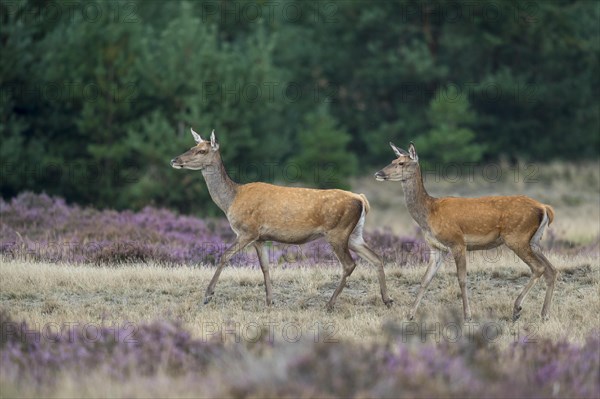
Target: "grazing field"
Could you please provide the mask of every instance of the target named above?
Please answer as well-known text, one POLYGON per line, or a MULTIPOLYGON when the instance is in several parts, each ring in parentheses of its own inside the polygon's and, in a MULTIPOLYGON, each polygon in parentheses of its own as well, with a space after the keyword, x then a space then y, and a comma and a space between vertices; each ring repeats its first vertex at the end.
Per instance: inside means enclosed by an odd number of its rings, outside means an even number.
POLYGON ((352 276, 333 313, 326 312, 323 306, 340 278, 338 269, 330 267, 276 269, 273 274, 275 306, 265 309, 261 272, 250 268, 228 268, 224 273, 212 303, 200 306, 204 287, 211 277, 211 268, 169 268, 144 264, 122 266, 118 268, 7 261, 1 265, 0 298, 4 307, 0 380, 3 397, 41 395, 63 397, 266 396, 272 395, 307 396, 402 396, 442 396, 595 397, 599 394, 600 348, 598 325, 600 280, 597 260, 586 255, 572 257, 552 256, 561 271, 550 321, 540 322, 539 312, 543 298, 543 283, 533 289, 518 323, 510 321, 512 302, 527 279, 527 268, 506 256, 491 267, 480 260, 473 260, 469 280, 475 320, 467 324, 460 321, 460 297, 452 267, 445 267, 434 281, 415 322, 408 322, 403 316, 416 292, 423 268, 388 267, 388 284, 396 305, 388 310, 380 301, 375 271, 363 264, 352 276))
POLYGON ((545 287, 543 279, 529 292, 519 321, 511 322, 513 302, 531 274, 528 267, 507 250, 468 253, 468 284, 474 320, 464 323, 461 317, 461 302, 454 264, 449 258, 431 284, 414 322, 405 317, 416 294, 429 254, 405 209, 400 186, 357 179, 354 191, 367 193, 373 211, 368 215, 366 240, 385 258, 389 293, 396 303, 390 310, 381 303, 375 268, 360 262, 331 313, 324 306, 339 281, 341 268, 321 242, 300 247, 271 246, 274 306, 266 309, 262 274, 252 251, 240 255, 224 270, 211 303, 201 306, 203 294, 214 269, 212 265, 232 237, 225 222, 218 220, 205 221, 150 208, 137 213, 92 210, 70 206, 53 197, 25 194, 9 202, 0 202, 0 334, 0 397, 114 397, 283 396, 296 397, 598 397, 600 393, 600 213, 599 174, 597 166, 548 165, 538 175, 539 182, 463 180, 452 184, 445 180, 425 182, 432 195, 469 195, 525 193, 555 207, 556 219, 542 240, 547 256, 560 272, 549 321, 539 319, 545 287))
MULTIPOLYGON (((351 277, 334 311, 329 313, 323 308, 339 281, 340 269, 328 265, 287 269, 275 268, 272 276, 275 305, 266 309, 262 274, 258 268, 229 268, 224 271, 212 303, 202 305, 204 290, 212 275, 213 269, 188 267, 170 268, 145 264, 126 265, 118 268, 7 261, 1 267, 0 297, 4 308, 9 311, 12 318, 41 326, 51 323, 87 322, 112 325, 125 321, 136 323, 165 319, 181 321, 194 336, 212 337, 221 334, 226 341, 242 338, 256 325, 266 329, 273 323, 274 340, 285 341, 280 328, 291 322, 290 331, 311 339, 322 330, 322 335, 341 340, 361 342, 385 339, 382 325, 398 323, 399 328, 412 329, 416 326, 405 320, 406 312, 417 291, 424 267, 401 268, 389 265, 386 271, 390 293, 396 305, 388 310, 381 301, 375 269, 362 263, 351 277)), ((505 252, 492 264, 477 256, 470 264, 469 283, 474 315, 472 325, 491 323, 490 329, 500 329, 503 334, 492 341, 505 346, 519 338, 568 338, 581 343, 598 324, 600 309, 600 269, 596 260, 588 255, 568 257, 558 255, 550 256, 561 272, 549 321, 541 323, 540 312, 546 284, 541 280, 528 296, 520 321, 512 324, 512 304, 529 277, 529 269, 505 252)), ((419 312, 417 323, 428 340, 441 340, 454 331, 445 331, 443 335, 426 333, 428 329, 446 323, 462 323, 460 294, 453 265, 448 262, 432 283, 419 312)))

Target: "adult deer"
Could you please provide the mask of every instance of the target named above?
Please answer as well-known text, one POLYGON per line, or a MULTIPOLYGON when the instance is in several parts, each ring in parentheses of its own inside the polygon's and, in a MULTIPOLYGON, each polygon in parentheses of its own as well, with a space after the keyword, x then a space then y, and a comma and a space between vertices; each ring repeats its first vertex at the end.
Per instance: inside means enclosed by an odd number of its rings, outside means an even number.
POLYGON ((478 198, 460 198, 452 197, 436 198, 429 196, 424 187, 416 149, 411 142, 408 151, 397 148, 394 144, 390 144, 397 157, 392 163, 374 175, 378 181, 400 181, 403 188, 406 204, 411 215, 420 227, 433 254, 432 259, 422 280, 420 289, 408 316, 413 319, 424 293, 440 266, 444 253, 451 252, 456 264, 458 280, 462 296, 464 319, 471 320, 471 312, 468 300, 466 282, 466 251, 489 249, 505 244, 532 269, 532 277, 514 302, 513 321, 519 318, 524 297, 543 274, 547 285, 544 303, 541 314, 543 319, 547 319, 557 275, 556 269, 540 251, 539 242, 546 227, 553 221, 554 211, 551 207, 525 196, 493 196, 478 198))
POLYGON ((209 140, 204 140, 192 129, 191 131, 197 145, 171 161, 173 167, 179 169, 201 170, 213 201, 226 214, 232 229, 237 235, 235 242, 223 253, 213 277, 206 290, 204 304, 208 303, 214 294, 214 289, 223 268, 233 255, 250 245, 255 247, 264 277, 267 307, 272 304, 272 290, 269 272, 268 256, 265 252, 264 241, 273 241, 289 244, 301 244, 323 237, 330 245, 343 267, 342 278, 327 305, 327 309, 332 309, 338 296, 355 267, 355 263, 349 251, 350 248, 361 257, 377 267, 382 300, 389 308, 393 301, 388 297, 382 259, 366 245, 362 235, 365 217, 369 209, 369 203, 364 195, 335 189, 325 190, 283 187, 259 182, 244 184, 238 184, 231 180, 226 171, 221 158, 218 144, 213 130, 209 140))

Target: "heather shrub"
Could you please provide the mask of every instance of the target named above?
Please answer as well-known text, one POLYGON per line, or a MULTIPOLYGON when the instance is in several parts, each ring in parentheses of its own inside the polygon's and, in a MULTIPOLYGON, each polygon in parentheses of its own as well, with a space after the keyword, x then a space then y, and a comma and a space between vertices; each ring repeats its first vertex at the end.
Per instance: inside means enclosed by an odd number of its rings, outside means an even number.
MULTIPOLYGON (((127 211, 99 210, 66 204, 64 200, 44 194, 23 193, 7 202, 0 199, 0 214, 2 221, 0 228, 0 254, 10 258, 23 257, 30 260, 58 262, 87 263, 106 265, 140 262, 170 265, 185 264, 214 264, 233 241, 235 236, 226 218, 205 220, 190 216, 179 215, 170 210, 147 207, 138 212, 127 211)), ((365 238, 375 251, 381 254, 386 262, 400 265, 419 264, 428 259, 428 250, 420 238, 397 236, 387 229, 365 233, 365 238)), ((270 262, 285 267, 310 266, 318 263, 338 267, 338 262, 328 244, 322 239, 300 246, 274 243, 268 247, 270 262)), ((258 260, 252 248, 233 257, 232 265, 258 267, 258 260)))
POLYGON ((374 250, 388 262, 394 263, 400 265, 408 265, 413 266, 428 262, 431 251, 417 230, 414 237, 403 237, 396 235, 389 229, 379 229, 364 233, 365 239, 374 250))
POLYGON ((533 346, 521 343, 517 343, 504 353, 500 366, 505 377, 522 386, 532 386, 540 389, 549 396, 590 397, 597 397, 600 393, 600 331, 593 331, 583 345, 577 345, 565 340, 553 341, 549 339, 545 339, 533 346))
MULTIPOLYGON (((196 217, 181 215, 169 210, 147 207, 138 212, 127 211, 99 210, 66 204, 63 199, 41 194, 23 193, 7 202, 0 199, 0 255, 10 258, 24 258, 28 260, 113 265, 138 262, 169 265, 192 264, 215 264, 223 253, 234 240, 234 234, 225 218, 204 220, 196 217)), ((402 266, 414 266, 429 262, 430 251, 417 228, 412 236, 400 236, 387 229, 378 229, 364 232, 365 240, 375 252, 381 255, 386 263, 402 266)), ((268 246, 269 258, 272 264, 287 267, 311 266, 317 264, 338 267, 338 262, 330 247, 322 238, 301 246, 273 243, 268 246)), ((554 232, 550 230, 544 244, 548 249, 565 254, 580 253, 598 254, 600 239, 582 246, 575 247, 572 243, 557 238, 554 232)), ((236 255, 231 261, 232 265, 258 267, 258 260, 254 251, 251 247, 236 255)))
POLYGON ((137 213, 126 211, 98 210, 65 204, 64 200, 41 194, 23 193, 8 202, 0 201, 0 213, 3 222, 0 231, 0 251, 7 257, 24 257, 35 260, 105 264, 136 262, 154 262, 167 264, 202 263, 213 261, 223 251, 233 234, 226 220, 203 221, 197 218, 179 215, 167 210, 148 207, 137 213))
POLYGON ((133 374, 140 375, 154 375, 162 370, 172 376, 202 371, 214 359, 223 348, 219 343, 207 343, 192 339, 190 334, 177 323, 158 321, 148 324, 137 325, 125 322, 121 327, 101 326, 84 323, 77 323, 57 331, 46 328, 40 330, 29 326, 26 322, 14 322, 5 311, 0 311, 2 338, 0 342, 0 364, 2 369, 19 379, 32 380, 38 384, 51 384, 58 373, 65 371, 70 372, 77 370, 88 372, 96 370, 103 371, 116 380, 122 380, 133 374))
POLYGON ((296 343, 269 341, 226 343, 218 339, 204 340, 194 339, 179 323, 161 321, 138 325, 124 323, 121 328, 97 327, 81 324, 67 330, 53 333, 13 321, 6 312, 0 311, 2 338, 0 342, 0 377, 5 385, 34 387, 39 394, 48 395, 58 388, 56 382, 59 376, 70 376, 75 380, 96 373, 104 375, 108 383, 126 384, 140 378, 168 377, 178 392, 187 392, 195 396, 236 397, 508 397, 535 398, 541 397, 596 398, 600 393, 600 337, 598 332, 591 333, 584 344, 574 344, 564 340, 556 342, 545 339, 533 343, 520 341, 502 350, 485 341, 465 337, 457 342, 426 343, 407 341, 400 335, 390 334, 386 341, 363 344, 343 341, 335 343, 301 341, 296 343))

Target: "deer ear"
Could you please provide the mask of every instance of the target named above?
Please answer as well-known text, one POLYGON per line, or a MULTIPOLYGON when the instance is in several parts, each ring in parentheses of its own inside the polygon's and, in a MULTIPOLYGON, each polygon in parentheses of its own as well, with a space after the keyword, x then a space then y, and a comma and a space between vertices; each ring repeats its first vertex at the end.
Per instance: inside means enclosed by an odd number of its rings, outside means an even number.
POLYGON ((200 135, 193 130, 193 128, 191 128, 191 132, 194 138, 194 139, 198 144, 204 141, 200 136, 200 135))
POLYGON ((211 143, 211 147, 213 150, 217 150, 219 147, 219 145, 216 140, 214 130, 214 128, 211 133, 210 139, 211 143))
POLYGON ((391 142, 390 141, 390 145, 397 157, 404 156, 402 155, 406 156, 409 155, 406 151, 397 147, 391 142))
POLYGON ((409 146, 408 152, 411 159, 415 161, 418 161, 418 156, 414 144, 411 142, 409 146))

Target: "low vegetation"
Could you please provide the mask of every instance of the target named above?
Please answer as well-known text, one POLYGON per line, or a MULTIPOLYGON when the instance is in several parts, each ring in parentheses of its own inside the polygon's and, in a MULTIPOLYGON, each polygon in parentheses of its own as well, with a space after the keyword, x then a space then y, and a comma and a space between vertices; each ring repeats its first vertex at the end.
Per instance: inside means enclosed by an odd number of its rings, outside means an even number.
POLYGON ((521 186, 519 181, 485 185, 481 181, 450 184, 445 180, 426 182, 433 195, 523 192, 552 205, 558 215, 542 241, 545 253, 560 271, 549 321, 542 322, 539 315, 546 285, 541 280, 529 293, 519 322, 511 321, 512 303, 529 278, 530 269, 507 250, 469 253, 467 280, 474 320, 464 324, 454 262, 447 258, 431 285, 413 323, 405 316, 415 296, 429 255, 403 204, 400 186, 378 184, 370 179, 355 182, 372 202, 364 238, 385 259, 388 290, 396 304, 389 310, 381 304, 375 268, 360 262, 331 313, 323 307, 340 279, 341 268, 325 245, 271 246, 274 307, 265 308, 262 275, 253 251, 242 253, 224 271, 211 304, 201 306, 204 290, 214 271, 214 262, 233 238, 226 221, 195 218, 149 207, 137 213, 81 208, 46 195, 24 194, 0 204, 0 397, 223 397, 314 396, 323 397, 598 397, 600 393, 600 323, 600 246, 598 220, 598 173, 589 168, 590 184, 578 178, 559 179, 521 186))
MULTIPOLYGON (((213 264, 233 241, 234 235, 226 219, 203 220, 198 218, 179 215, 169 210, 147 207, 136 213, 129 211, 98 210, 67 205, 63 199, 43 195, 24 193, 7 202, 0 200, 0 212, 3 222, 0 228, 0 251, 5 257, 55 262, 86 263, 101 265, 111 265, 135 262, 149 262, 165 265, 178 265, 213 264)), ((409 261, 407 252, 414 263, 428 260, 427 250, 420 237, 397 236, 388 230, 375 230, 364 237, 377 252, 382 254, 388 262, 405 264, 409 261)), ((323 239, 304 246, 274 244, 269 248, 270 261, 286 267, 319 263, 337 264, 337 260, 327 243, 323 239)), ((248 251, 233 258, 232 263, 238 266, 258 266, 258 261, 254 251, 248 251)))
POLYGON ((597 397, 599 392, 600 340, 598 334, 591 334, 583 344, 541 339, 535 343, 519 341, 500 351, 477 337, 481 331, 449 343, 419 345, 407 344, 401 335, 390 333, 384 343, 322 342, 307 340, 295 343, 275 343, 265 338, 228 345, 219 339, 202 340, 194 337, 178 324, 163 321, 139 325, 134 328, 102 328, 77 327, 62 333, 51 333, 23 324, 16 323, 4 313, 0 313, 3 335, 0 344, 0 381, 3 397, 36 395, 64 397, 130 396, 259 397, 416 397, 597 397))

